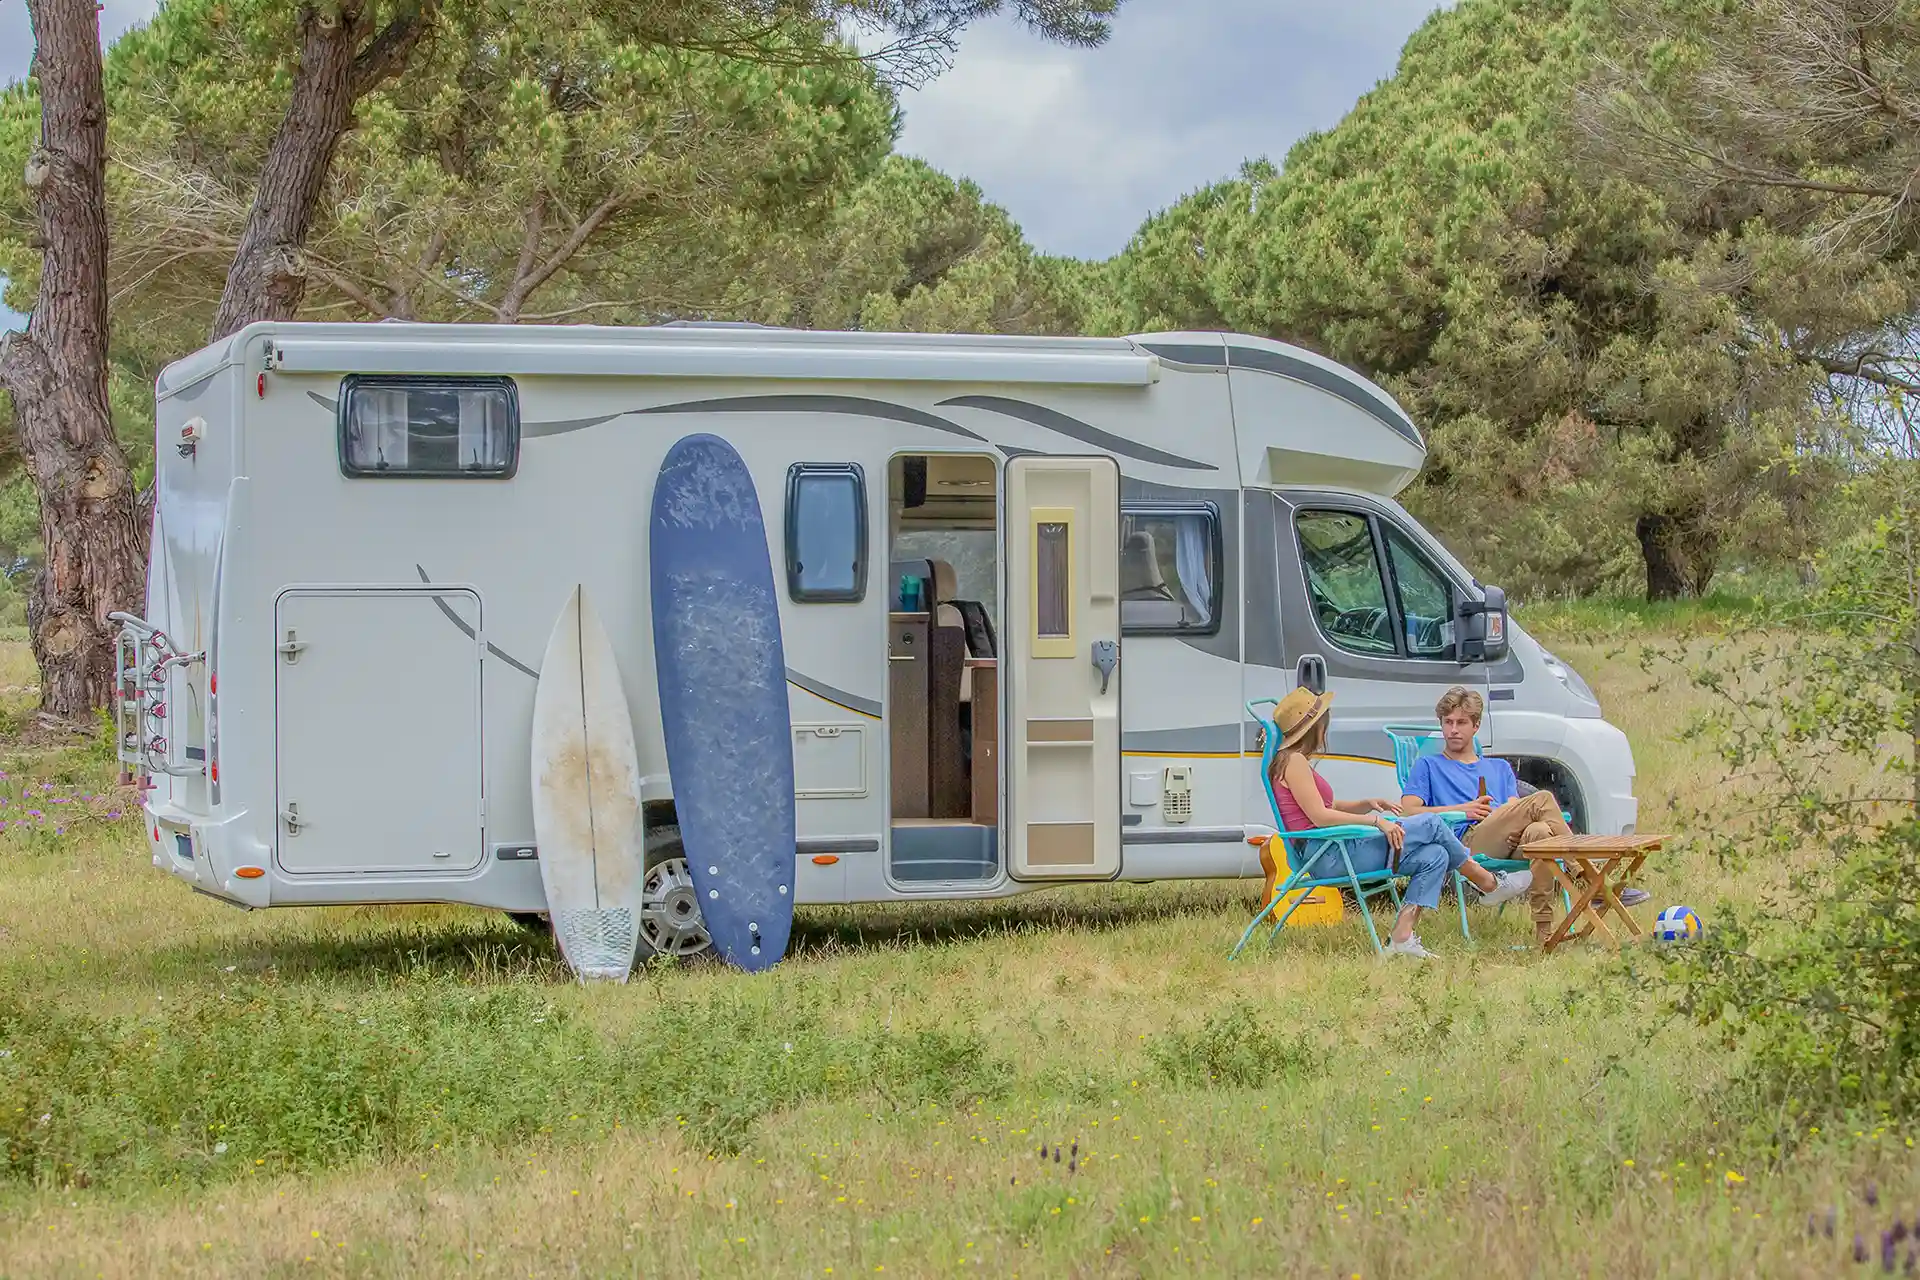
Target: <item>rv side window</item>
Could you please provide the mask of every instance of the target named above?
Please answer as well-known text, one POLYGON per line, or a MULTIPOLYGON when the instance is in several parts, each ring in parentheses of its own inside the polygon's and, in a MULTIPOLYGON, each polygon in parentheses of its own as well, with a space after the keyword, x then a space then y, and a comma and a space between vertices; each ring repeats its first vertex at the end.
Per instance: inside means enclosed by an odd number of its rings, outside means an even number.
POLYGON ((1454 659, 1454 591, 1451 582, 1429 562, 1402 531, 1384 520, 1382 524, 1404 632, 1407 656, 1424 659, 1449 660, 1454 659))
POLYGON ((857 465, 802 464, 789 468, 785 527, 787 579, 790 598, 797 602, 856 602, 863 599, 867 573, 866 503, 863 472, 857 465))
POLYGON ((1356 513, 1332 511, 1301 511, 1297 523, 1309 598, 1321 631, 1337 646, 1358 653, 1377 656, 1399 656, 1386 586, 1369 519, 1356 513))
POLYGON ((340 462, 344 474, 355 477, 420 477, 499 478, 512 476, 517 464, 519 425, 516 385, 508 378, 435 378, 352 375, 344 380, 338 413, 340 462))
POLYGON ((1144 504, 1122 506, 1120 575, 1122 628, 1125 634, 1215 634, 1219 629, 1221 578, 1221 527, 1217 510, 1211 506, 1170 506, 1144 504))

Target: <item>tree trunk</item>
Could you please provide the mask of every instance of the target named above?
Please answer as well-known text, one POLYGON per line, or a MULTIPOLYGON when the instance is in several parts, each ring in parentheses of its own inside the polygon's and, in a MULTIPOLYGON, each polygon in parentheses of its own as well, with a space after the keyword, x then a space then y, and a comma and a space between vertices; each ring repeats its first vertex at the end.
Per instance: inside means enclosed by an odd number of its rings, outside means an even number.
POLYGON ((362 44, 372 21, 363 0, 339 0, 325 6, 309 1, 300 10, 301 53, 287 109, 273 139, 211 329, 211 341, 227 336, 258 320, 295 318, 305 292, 306 274, 302 258, 337 145, 351 125, 357 99, 403 68, 431 20, 434 0, 403 7, 386 28, 362 44))
POLYGON ((1903 503, 1899 512, 1903 528, 1897 547, 1904 560, 1905 609, 1911 625, 1904 656, 1906 713, 1910 752, 1908 766, 1910 789, 1910 819, 1920 823, 1920 510, 1903 503))
POLYGON ((1719 540, 1702 517, 1692 513, 1656 513, 1640 515, 1635 525, 1646 569, 1646 598, 1651 602, 1704 596, 1717 566, 1719 540))
POLYGON ((146 528, 137 523, 132 473, 112 431, 107 395, 107 230, 104 191, 106 120, 97 8, 93 0, 28 0, 42 113, 41 138, 25 173, 43 246, 42 280, 26 331, 0 341, 0 383, 11 396, 23 460, 36 485, 47 561, 28 603, 32 645, 41 673, 43 711, 73 717, 106 705, 112 691, 115 632, 106 615, 115 610, 139 611, 144 590, 146 528))

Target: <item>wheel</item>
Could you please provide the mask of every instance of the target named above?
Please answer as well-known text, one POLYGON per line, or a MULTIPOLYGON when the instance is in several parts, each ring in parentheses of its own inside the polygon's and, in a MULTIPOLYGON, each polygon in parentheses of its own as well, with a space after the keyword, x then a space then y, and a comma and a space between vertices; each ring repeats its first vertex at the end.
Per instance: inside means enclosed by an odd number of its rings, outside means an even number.
POLYGON ((507 917, 518 926, 533 931, 545 931, 548 927, 548 918, 546 914, 541 912, 506 912, 507 917))
POLYGON ((645 849, 646 874, 643 888, 639 956, 668 955, 689 959, 710 949, 711 941, 702 921, 695 887, 685 859, 678 825, 659 826, 647 834, 645 849))

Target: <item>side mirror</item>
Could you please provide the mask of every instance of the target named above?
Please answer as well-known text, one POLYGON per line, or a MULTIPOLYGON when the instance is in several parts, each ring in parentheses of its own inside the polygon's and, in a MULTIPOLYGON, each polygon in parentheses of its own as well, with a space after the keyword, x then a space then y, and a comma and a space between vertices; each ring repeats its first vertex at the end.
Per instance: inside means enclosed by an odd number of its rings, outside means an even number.
POLYGON ((1486 586, 1483 600, 1465 600, 1460 604, 1457 621, 1459 661, 1463 664, 1478 662, 1496 662, 1505 658, 1509 651, 1505 592, 1497 586, 1486 586))

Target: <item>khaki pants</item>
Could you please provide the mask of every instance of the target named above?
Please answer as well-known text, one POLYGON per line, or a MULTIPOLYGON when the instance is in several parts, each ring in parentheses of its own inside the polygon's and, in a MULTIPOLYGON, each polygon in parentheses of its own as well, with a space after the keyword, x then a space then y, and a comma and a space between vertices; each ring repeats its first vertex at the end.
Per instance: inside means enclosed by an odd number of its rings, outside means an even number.
MULTIPOLYGON (((1529 842, 1572 833, 1562 816, 1559 803, 1553 794, 1542 790, 1506 803, 1493 810, 1488 817, 1467 830, 1462 838, 1470 852, 1483 857, 1507 859, 1520 857, 1518 849, 1529 842)), ((1529 891, 1529 906, 1537 936, 1544 937, 1551 931, 1554 914, 1552 900, 1554 885, 1551 877, 1536 877, 1529 891)))

